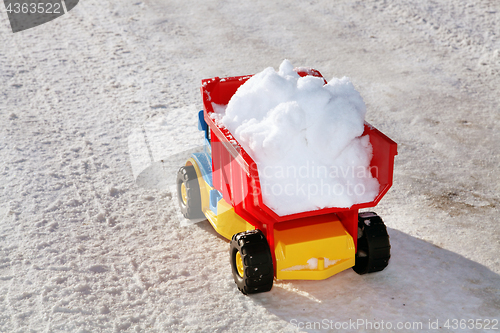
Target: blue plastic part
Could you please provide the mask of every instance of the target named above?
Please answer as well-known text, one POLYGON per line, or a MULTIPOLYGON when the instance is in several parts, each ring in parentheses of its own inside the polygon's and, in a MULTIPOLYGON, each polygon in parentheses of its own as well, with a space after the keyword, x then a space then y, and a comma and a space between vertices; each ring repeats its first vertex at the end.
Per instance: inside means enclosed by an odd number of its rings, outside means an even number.
POLYGON ((202 174, 203 178, 207 184, 213 187, 212 174, 212 163, 210 155, 205 153, 206 152, 202 152, 198 153, 194 153, 190 156, 196 161, 202 174))
MULTIPOLYGON (((208 128, 207 124, 204 119, 204 114, 202 109, 198 114, 198 129, 201 131, 205 131, 204 148, 204 153, 193 153, 192 156, 196 161, 199 167, 203 177, 205 181, 209 186, 213 187, 212 172, 211 147, 210 141, 208 137, 208 128)), ((217 206, 218 202, 223 196, 219 191, 214 189, 210 191, 209 204, 212 211, 217 215, 217 206)))
POLYGON ((202 109, 198 114, 198 129, 201 131, 206 131, 207 129, 207 124, 204 119, 204 114, 202 109))
POLYGON ((204 141, 204 152, 208 157, 210 160, 210 164, 211 162, 211 145, 209 140, 205 138, 204 141))
POLYGON ((223 196, 222 195, 218 190, 215 189, 210 191, 210 201, 209 199, 210 204, 210 208, 217 216, 217 203, 221 200, 223 196))

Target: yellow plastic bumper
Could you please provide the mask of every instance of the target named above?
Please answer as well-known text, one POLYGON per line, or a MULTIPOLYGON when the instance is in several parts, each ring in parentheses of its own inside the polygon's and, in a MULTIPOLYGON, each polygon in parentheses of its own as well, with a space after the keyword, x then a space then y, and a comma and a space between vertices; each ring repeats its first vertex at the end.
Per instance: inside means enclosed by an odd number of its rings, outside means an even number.
POLYGON ((339 272, 354 266, 355 262, 355 246, 352 238, 335 215, 333 214, 313 218, 309 218, 287 223, 279 223, 275 225, 275 233, 276 279, 294 279, 317 280, 325 279, 339 272))

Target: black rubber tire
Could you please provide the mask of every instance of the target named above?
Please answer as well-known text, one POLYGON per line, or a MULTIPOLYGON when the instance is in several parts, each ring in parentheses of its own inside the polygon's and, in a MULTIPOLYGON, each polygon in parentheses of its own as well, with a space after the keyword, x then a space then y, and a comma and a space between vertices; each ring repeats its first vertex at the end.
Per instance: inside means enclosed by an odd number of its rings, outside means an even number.
POLYGON ((201 209, 201 198, 200 189, 195 169, 192 165, 184 166, 180 168, 177 174, 177 195, 180 208, 183 215, 188 219, 194 219, 203 218, 204 216, 201 209), (183 183, 186 190, 187 197, 186 204, 182 198, 181 189, 183 183))
POLYGON ((385 225, 381 218, 376 214, 372 212, 363 212, 358 214, 358 239, 355 265, 352 269, 359 274, 363 274, 381 271, 387 266, 390 258, 390 247, 389 236, 385 225))
POLYGON ((233 235, 230 245, 230 259, 233 277, 238 289, 244 294, 252 294, 270 291, 273 285, 274 277, 273 261, 270 249, 264 234, 259 230, 250 230, 233 235), (243 264, 243 277, 238 272, 236 258, 238 252, 240 253, 243 264))

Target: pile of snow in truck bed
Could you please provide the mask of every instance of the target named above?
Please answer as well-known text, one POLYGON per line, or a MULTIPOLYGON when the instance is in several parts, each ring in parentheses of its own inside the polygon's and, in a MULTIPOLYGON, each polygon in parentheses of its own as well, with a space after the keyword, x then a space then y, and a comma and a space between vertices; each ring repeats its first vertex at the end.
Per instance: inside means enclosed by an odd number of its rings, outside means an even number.
POLYGON ((325 86, 323 79, 311 76, 301 77, 295 72, 290 62, 286 60, 281 64, 278 72, 270 67, 255 75, 239 88, 225 109, 217 108, 222 122, 230 131, 242 146, 257 163, 264 202, 279 215, 285 215, 328 207, 350 207, 354 204, 372 201, 378 193, 379 183, 370 173, 369 166, 372 155, 372 149, 368 136, 362 136, 366 109, 364 102, 347 77, 340 79, 334 78, 325 86))

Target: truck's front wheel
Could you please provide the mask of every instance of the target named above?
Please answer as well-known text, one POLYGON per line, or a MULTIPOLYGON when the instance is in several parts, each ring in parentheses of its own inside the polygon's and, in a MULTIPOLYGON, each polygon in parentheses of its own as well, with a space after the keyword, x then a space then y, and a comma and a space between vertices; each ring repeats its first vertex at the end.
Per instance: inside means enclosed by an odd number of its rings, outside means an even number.
POLYGON ((235 234, 230 243, 230 256, 233 278, 239 289, 242 293, 247 294, 265 292, 271 290, 274 278, 274 272, 271 252, 264 234, 259 230, 251 230, 235 234))
POLYGON ((177 193, 179 205, 182 213, 187 219, 192 219, 203 218, 204 216, 201 210, 201 200, 200 189, 195 169, 192 165, 180 167, 177 176, 177 193))

